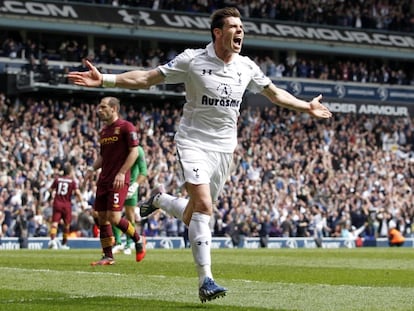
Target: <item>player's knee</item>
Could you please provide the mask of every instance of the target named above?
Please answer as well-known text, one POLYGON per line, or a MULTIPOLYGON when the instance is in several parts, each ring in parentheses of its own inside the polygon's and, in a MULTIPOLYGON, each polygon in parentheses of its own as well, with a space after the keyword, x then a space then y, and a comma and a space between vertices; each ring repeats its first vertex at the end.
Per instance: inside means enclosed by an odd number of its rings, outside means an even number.
POLYGON ((109 218, 109 222, 113 225, 117 226, 119 223, 121 217, 115 213, 114 213, 110 215, 109 218))

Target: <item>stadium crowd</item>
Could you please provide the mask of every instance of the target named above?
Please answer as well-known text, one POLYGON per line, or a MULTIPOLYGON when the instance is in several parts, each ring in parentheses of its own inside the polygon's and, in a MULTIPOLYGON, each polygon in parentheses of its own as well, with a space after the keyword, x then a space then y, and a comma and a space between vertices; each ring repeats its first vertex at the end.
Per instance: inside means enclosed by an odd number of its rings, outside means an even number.
MULTIPOLYGON (((219 7, 228 6, 237 6, 245 17, 265 18, 296 22, 360 28, 413 33, 414 29, 414 2, 409 0, 397 1, 386 0, 354 1, 327 0, 321 1, 283 1, 277 0, 269 1, 208 1, 204 0, 182 1, 169 0, 149 1, 137 1, 88 0, 76 2, 139 7, 177 11, 194 11, 208 13, 219 7)), ((52 60, 80 63, 85 57, 96 64, 106 64, 126 66, 152 67, 170 60, 179 52, 179 44, 174 48, 161 46, 158 48, 138 49, 136 42, 128 43, 115 41, 111 43, 98 40, 93 51, 87 46, 87 37, 81 38, 73 37, 54 43, 46 36, 40 40, 41 36, 23 38, 16 32, 5 31, 1 38, 0 56, 26 59, 28 64, 24 69, 43 66, 45 61, 52 60)), ((277 55, 272 51, 253 51, 244 50, 250 57, 254 58, 268 76, 275 77, 293 77, 368 83, 368 82, 401 85, 414 85, 413 63, 408 61, 363 57, 337 56, 333 57, 299 53, 295 59, 281 52, 277 55)), ((51 76, 63 73, 72 68, 50 68, 51 76)))
MULTIPOLYGON (((376 59, 337 57, 332 60, 329 56, 322 58, 309 55, 300 55, 295 59, 289 57, 277 63, 271 55, 264 55, 258 56, 252 55, 255 61, 268 76, 276 78, 285 77, 292 77, 338 81, 344 81, 366 83, 378 83, 394 85, 414 85, 413 63, 390 61, 376 59)), ((3 43, 0 55, 13 58, 20 57, 23 52, 28 63, 20 69, 25 72, 33 71, 41 74, 41 82, 48 82, 63 76, 67 72, 74 69, 81 70, 84 65, 78 66, 79 62, 83 63, 86 58, 104 69, 105 65, 117 65, 127 67, 132 66, 153 68, 172 59, 178 52, 173 47, 165 51, 161 49, 147 49, 145 53, 129 50, 117 52, 106 44, 100 44, 94 53, 88 52, 86 48, 78 48, 79 44, 75 41, 63 41, 58 53, 51 57, 45 52, 41 52, 33 46, 29 50, 27 44, 17 43, 11 38, 7 38, 3 43), (53 66, 49 64, 49 59, 67 61, 72 62, 73 66, 53 66), (43 55, 39 60, 35 55, 43 55)))
MULTIPOLYGON (((411 236, 414 217, 413 198, 414 172, 414 129, 411 118, 346 114, 337 114, 331 120, 320 121, 272 106, 262 108, 248 107, 242 108, 239 125, 239 144, 235 154, 233 172, 217 204, 211 229, 215 236, 230 236, 236 247, 243 237, 259 237, 265 246, 267 237, 348 237, 356 231, 367 238, 386 237, 390 221, 406 236, 411 236)), ((13 100, 0 93, 0 220, 3 236, 47 236, 51 212, 50 184, 66 163, 72 163, 85 203, 73 205, 72 235, 90 237, 95 235, 91 213, 96 185, 94 181, 84 183, 83 176, 97 155, 99 122, 95 109, 98 102, 82 100, 77 96, 66 100, 25 98, 13 100)), ((175 162, 173 135, 181 112, 181 105, 165 102, 161 104, 142 104, 138 98, 135 105, 122 104, 122 116, 135 124, 145 151, 148 165, 148 181, 139 189, 142 200, 147 198, 154 184, 163 183, 168 192, 180 196, 187 194, 178 187, 174 172, 175 162)), ((149 236, 185 236, 184 225, 159 211, 142 223, 142 230, 149 236)))
POLYGON ((77 2, 101 4, 117 6, 138 7, 150 8, 156 10, 165 10, 204 13, 211 13, 216 9, 228 6, 234 6, 238 8, 244 18, 251 18, 268 19, 306 23, 370 29, 376 29, 405 32, 412 32, 414 28, 414 5, 412 1, 408 0, 397 1, 391 0, 348 1, 338 0, 313 0, 293 1, 271 0, 187 0, 183 1, 171 0, 159 0, 155 1, 139 0, 71 0, 77 2))

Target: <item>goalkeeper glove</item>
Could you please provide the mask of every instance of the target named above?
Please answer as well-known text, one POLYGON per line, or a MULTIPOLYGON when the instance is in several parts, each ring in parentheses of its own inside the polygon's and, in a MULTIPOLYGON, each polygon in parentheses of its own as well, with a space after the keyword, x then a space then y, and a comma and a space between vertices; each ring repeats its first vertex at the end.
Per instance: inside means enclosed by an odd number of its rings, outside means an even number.
POLYGON ((127 198, 128 199, 132 198, 133 196, 137 191, 139 186, 138 183, 135 182, 131 184, 128 189, 127 198))

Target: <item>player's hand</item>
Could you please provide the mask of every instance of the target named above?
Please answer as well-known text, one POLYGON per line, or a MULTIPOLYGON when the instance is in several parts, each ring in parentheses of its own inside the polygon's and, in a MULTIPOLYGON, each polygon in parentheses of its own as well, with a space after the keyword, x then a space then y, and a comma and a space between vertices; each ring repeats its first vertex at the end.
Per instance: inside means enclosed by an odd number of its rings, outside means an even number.
POLYGON ((138 189, 139 186, 138 183, 135 182, 131 184, 128 189, 127 198, 128 199, 132 198, 134 194, 135 194, 138 189))
POLYGON ((100 87, 102 84, 102 75, 95 66, 94 66, 87 60, 86 59, 86 64, 89 69, 89 71, 83 72, 69 72, 67 76, 69 81, 77 85, 91 87, 100 87))
POLYGON ((117 190, 118 190, 124 187, 125 185, 125 174, 119 171, 115 177, 113 184, 113 188, 117 190))
POLYGON ((322 95, 320 95, 316 97, 312 99, 312 100, 310 103, 310 107, 309 114, 315 117, 320 118, 324 118, 326 119, 332 117, 332 114, 327 107, 326 107, 320 102, 322 98, 322 95))

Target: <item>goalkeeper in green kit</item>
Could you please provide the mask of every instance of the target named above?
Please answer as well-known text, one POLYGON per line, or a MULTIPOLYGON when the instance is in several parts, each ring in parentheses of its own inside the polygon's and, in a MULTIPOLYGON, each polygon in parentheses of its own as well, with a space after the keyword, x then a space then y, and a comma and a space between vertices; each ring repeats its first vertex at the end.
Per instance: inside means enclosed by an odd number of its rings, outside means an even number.
MULTIPOLYGON (((125 217, 129 220, 131 224, 135 226, 136 222, 135 215, 135 208, 137 207, 139 192, 139 185, 145 181, 147 177, 147 166, 144 149, 140 146, 138 146, 138 157, 133 165, 130 170, 130 184, 124 206, 125 210, 125 217)), ((111 226, 113 231, 115 239, 115 244, 113 248, 113 253, 115 254, 121 252, 123 249, 124 254, 131 255, 131 246, 134 247, 134 243, 131 238, 127 234, 126 238, 126 242, 125 247, 122 243, 121 237, 123 232, 115 226, 111 226)))

